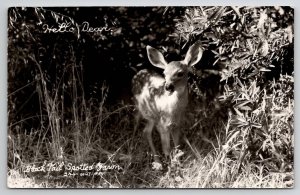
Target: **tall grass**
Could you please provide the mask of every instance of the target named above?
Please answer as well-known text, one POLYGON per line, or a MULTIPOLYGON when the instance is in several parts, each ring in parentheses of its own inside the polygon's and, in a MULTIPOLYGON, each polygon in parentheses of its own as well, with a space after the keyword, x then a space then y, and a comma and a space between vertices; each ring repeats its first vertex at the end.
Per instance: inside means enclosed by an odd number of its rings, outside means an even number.
MULTIPOLYGON (((10 187, 18 186, 23 187, 168 187, 191 188, 214 188, 241 187, 258 188, 267 187, 272 188, 293 187, 293 115, 294 101, 289 95, 292 91, 293 78, 282 75, 279 82, 269 82, 270 90, 258 88, 255 82, 248 88, 241 83, 235 86, 241 89, 239 95, 235 94, 236 89, 226 88, 220 99, 220 107, 228 101, 235 102, 237 106, 230 110, 227 119, 212 122, 212 118, 203 115, 200 123, 196 120, 189 125, 191 129, 187 131, 187 138, 191 144, 190 146, 184 143, 180 150, 173 150, 170 163, 166 169, 161 172, 153 170, 151 166, 152 158, 148 153, 148 146, 140 131, 133 135, 134 124, 133 107, 123 106, 121 105, 111 110, 105 103, 108 87, 102 86, 102 97, 99 104, 94 104, 92 100, 87 102, 77 91, 79 83, 76 70, 72 68, 70 80, 74 82, 73 101, 69 113, 64 106, 63 98, 58 98, 58 94, 63 93, 63 87, 58 87, 52 96, 47 89, 47 83, 43 78, 42 72, 37 87, 43 112, 40 129, 33 129, 29 132, 22 132, 19 126, 11 126, 9 130, 9 165, 8 182, 10 187), (108 172, 100 177, 56 178, 45 178, 38 174, 24 173, 24 167, 31 164, 42 164, 45 160, 55 162, 70 162, 75 163, 86 162, 116 162, 123 168, 122 172, 114 173, 108 172)), ((209 113, 210 107, 201 107, 201 112, 193 115, 199 117, 203 113, 209 113)), ((155 143, 159 146, 160 142, 156 135, 155 143)), ((143 129, 143 124, 138 126, 139 130, 143 129)))

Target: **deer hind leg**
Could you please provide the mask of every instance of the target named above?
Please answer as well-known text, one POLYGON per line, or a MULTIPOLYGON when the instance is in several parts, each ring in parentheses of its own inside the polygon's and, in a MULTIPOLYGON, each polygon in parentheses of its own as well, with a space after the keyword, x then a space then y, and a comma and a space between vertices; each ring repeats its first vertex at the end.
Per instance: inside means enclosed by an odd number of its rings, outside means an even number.
POLYGON ((140 113, 139 112, 135 114, 134 119, 135 123, 134 124, 134 128, 133 135, 134 137, 137 130, 140 123, 140 121, 141 117, 142 117, 140 113))
POLYGON ((152 131, 154 127, 154 122, 150 120, 149 120, 146 125, 144 129, 144 134, 146 137, 150 146, 152 153, 154 156, 154 161, 160 163, 160 161, 154 146, 152 138, 152 131))
POLYGON ((142 117, 140 113, 138 111, 134 116, 134 125, 132 137, 130 144, 130 149, 133 150, 134 146, 134 142, 135 144, 134 140, 136 132, 139 126, 141 117, 142 117))

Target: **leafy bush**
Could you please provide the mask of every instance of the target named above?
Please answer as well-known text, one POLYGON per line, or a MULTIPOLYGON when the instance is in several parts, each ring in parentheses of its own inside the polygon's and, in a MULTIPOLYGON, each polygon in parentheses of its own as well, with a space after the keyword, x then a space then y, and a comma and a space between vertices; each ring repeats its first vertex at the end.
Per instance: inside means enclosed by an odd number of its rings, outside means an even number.
MULTIPOLYGON (((190 86, 200 100, 206 95, 198 91, 202 88, 203 68, 218 69, 222 88, 219 92, 218 101, 213 102, 228 113, 229 127, 225 133, 223 127, 216 131, 223 133, 221 144, 228 155, 242 163, 251 162, 265 165, 268 171, 291 171, 293 166, 293 140, 294 132, 293 128, 294 116, 294 83, 293 76, 294 66, 293 49, 294 45, 293 32, 293 9, 289 7, 189 7, 183 17, 176 23, 176 32, 172 35, 180 41, 185 43, 200 39, 203 43, 203 47, 207 50, 211 50, 214 54, 212 64, 200 64, 198 70, 194 70, 194 84, 190 86)), ((199 118, 207 117, 207 112, 212 118, 217 116, 211 115, 211 106, 202 107, 199 118)), ((205 131, 215 126, 207 119, 199 128, 205 131)), ((219 116, 223 110, 216 109, 219 116)))

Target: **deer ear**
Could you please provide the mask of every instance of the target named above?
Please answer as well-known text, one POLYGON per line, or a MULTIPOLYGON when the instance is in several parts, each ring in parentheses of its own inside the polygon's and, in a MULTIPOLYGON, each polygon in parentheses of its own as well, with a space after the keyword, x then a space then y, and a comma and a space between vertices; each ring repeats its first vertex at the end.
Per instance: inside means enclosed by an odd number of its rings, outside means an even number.
POLYGON ((150 46, 148 46, 146 47, 147 51, 148 58, 152 65, 153 65, 159 68, 164 69, 167 64, 167 63, 164 58, 161 52, 154 48, 150 46))
POLYGON ((192 66, 199 62, 202 57, 203 51, 202 47, 201 47, 202 45, 200 41, 198 41, 192 45, 188 50, 186 56, 184 60, 185 64, 189 65, 187 66, 192 66))

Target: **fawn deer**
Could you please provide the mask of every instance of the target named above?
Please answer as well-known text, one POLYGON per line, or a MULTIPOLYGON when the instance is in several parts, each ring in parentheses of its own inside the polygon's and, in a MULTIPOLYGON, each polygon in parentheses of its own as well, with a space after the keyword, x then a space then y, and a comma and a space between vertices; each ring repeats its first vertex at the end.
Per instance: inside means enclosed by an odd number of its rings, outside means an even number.
POLYGON ((174 61, 167 63, 161 52, 150 46, 146 47, 148 59, 152 65, 164 70, 164 77, 157 73, 145 69, 138 72, 132 79, 132 90, 137 108, 140 115, 148 121, 144 129, 144 133, 148 141, 153 154, 155 162, 160 162, 152 140, 152 131, 155 126, 160 135, 162 146, 162 150, 165 156, 168 157, 170 153, 170 138, 172 137, 175 147, 179 145, 180 127, 183 116, 188 103, 188 90, 187 86, 188 78, 188 68, 198 63, 202 56, 203 50, 202 51, 200 40, 191 46, 188 50, 184 60, 180 61, 174 61))

